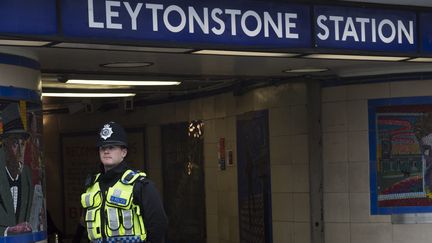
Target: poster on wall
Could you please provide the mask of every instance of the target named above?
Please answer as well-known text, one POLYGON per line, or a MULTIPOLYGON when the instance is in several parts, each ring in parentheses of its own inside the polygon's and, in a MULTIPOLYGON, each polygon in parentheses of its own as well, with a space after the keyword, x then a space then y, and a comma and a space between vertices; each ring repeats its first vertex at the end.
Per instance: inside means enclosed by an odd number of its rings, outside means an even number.
POLYGON ((237 148, 238 168, 237 172, 238 180, 238 196, 239 228, 240 242, 253 242, 268 243, 273 242, 272 235, 271 183, 270 162, 268 115, 268 110, 255 111, 242 114, 236 116, 237 136, 237 148))
POLYGON ((10 242, 37 242, 46 239, 46 216, 44 171, 44 167, 42 155, 43 150, 42 145, 42 111, 40 102, 0 100, 0 214, 0 241, 5 243, 10 242))
POLYGON ((409 213, 432 212, 432 97, 409 97, 411 98, 371 99, 368 104, 369 114, 370 169, 371 203, 371 214, 394 214, 409 213))
MULTIPOLYGON (((64 206, 64 227, 63 231, 68 236, 73 236, 78 225, 82 211, 80 202, 81 196, 85 189, 84 186, 86 177, 100 172, 100 165, 99 154, 95 144, 97 136, 97 132, 81 132, 79 133, 65 133, 61 134, 63 178, 64 206)), ((128 140, 128 153, 126 160, 131 167, 138 170, 145 171, 144 129, 126 129, 128 140)))

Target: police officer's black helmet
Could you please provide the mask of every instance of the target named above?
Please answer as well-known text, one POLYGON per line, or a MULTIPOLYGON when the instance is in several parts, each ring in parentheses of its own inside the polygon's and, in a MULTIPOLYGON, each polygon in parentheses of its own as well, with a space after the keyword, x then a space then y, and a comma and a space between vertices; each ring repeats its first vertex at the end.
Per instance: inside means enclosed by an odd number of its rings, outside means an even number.
POLYGON ((128 147, 127 136, 125 131, 122 126, 112 121, 107 123, 102 126, 99 132, 98 137, 96 144, 97 147, 112 145, 114 145, 128 147))

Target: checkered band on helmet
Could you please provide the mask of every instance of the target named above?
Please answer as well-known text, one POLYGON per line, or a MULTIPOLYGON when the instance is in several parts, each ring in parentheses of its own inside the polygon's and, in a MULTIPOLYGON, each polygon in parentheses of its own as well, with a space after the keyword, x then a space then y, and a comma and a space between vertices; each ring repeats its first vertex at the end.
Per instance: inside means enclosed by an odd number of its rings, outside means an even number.
POLYGON ((128 145, 126 132, 122 126, 116 123, 111 121, 103 125, 99 131, 98 138, 96 144, 97 147, 105 146, 110 145, 116 145, 123 146, 127 147, 128 145))

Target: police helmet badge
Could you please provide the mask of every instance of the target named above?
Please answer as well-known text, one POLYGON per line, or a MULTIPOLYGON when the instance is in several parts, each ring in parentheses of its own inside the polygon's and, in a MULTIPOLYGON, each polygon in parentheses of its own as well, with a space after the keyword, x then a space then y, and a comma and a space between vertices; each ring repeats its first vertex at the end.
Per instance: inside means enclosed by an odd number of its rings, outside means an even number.
POLYGON ((100 132, 100 137, 104 139, 105 140, 110 137, 113 133, 112 128, 110 125, 111 124, 105 124, 101 131, 100 132))

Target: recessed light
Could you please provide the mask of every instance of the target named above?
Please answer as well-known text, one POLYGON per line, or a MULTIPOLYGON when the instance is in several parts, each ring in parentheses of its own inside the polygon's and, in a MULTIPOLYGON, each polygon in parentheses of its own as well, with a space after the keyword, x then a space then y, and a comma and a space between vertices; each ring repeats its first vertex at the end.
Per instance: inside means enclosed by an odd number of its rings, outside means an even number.
POLYGON ((134 93, 42 93, 42 96, 45 97, 71 97, 69 98, 78 97, 98 98, 107 97, 131 97, 137 95, 134 93))
POLYGON ((52 42, 49 41, 39 41, 21 40, 16 40, 0 39, 0 45, 15 46, 44 46, 52 42))
POLYGON ((108 63, 99 65, 102 67, 109 68, 130 68, 147 67, 153 65, 153 63, 151 62, 116 62, 114 63, 108 63))
POLYGON ((282 72, 289 73, 304 73, 321 72, 327 71, 330 69, 324 68, 305 68, 301 69, 291 69, 285 70, 282 72))
POLYGON ((215 55, 240 56, 246 56, 267 57, 294 57, 299 55, 300 54, 294 53, 285 53, 269 52, 265 52, 245 51, 239 51, 219 50, 199 50, 191 53, 194 54, 215 55))
POLYGON ((81 84, 102 85, 117 85, 138 86, 161 86, 178 85, 182 83, 178 81, 131 81, 111 80, 85 80, 75 79, 71 79, 66 82, 68 84, 81 84))
POLYGON ((54 47, 67 48, 88 49, 110 50, 129 51, 151 52, 156 52, 177 53, 185 53, 190 51, 193 49, 179 48, 173 48, 155 47, 151 47, 131 46, 113 45, 99 44, 95 44, 75 43, 70 43, 62 42, 52 46, 54 47))
POLYGON ((428 58, 423 57, 419 58, 414 58, 406 61, 413 62, 432 62, 432 58, 428 58))
POLYGON ((100 85, 80 84, 69 84, 61 82, 55 81, 56 82, 52 81, 53 82, 43 80, 42 84, 42 88, 45 89, 51 89, 49 88, 56 89, 74 89, 99 90, 103 90, 124 89, 130 89, 131 87, 132 86, 124 85, 114 85, 116 86, 110 85, 100 85))
POLYGON ((408 59, 409 57, 389 56, 375 56, 355 55, 351 55, 331 54, 312 54, 304 56, 305 58, 324 59, 329 59, 350 60, 357 60, 376 61, 402 61, 408 59))

